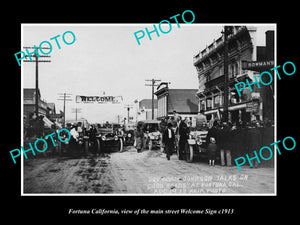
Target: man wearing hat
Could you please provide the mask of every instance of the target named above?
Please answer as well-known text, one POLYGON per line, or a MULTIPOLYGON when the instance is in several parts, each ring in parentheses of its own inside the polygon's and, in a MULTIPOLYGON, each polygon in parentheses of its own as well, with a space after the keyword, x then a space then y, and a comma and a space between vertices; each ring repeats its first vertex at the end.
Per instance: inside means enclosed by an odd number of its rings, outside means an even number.
POLYGON ((170 159, 170 154, 171 156, 173 149, 174 151, 175 135, 175 134, 172 128, 172 124, 170 123, 168 123, 167 128, 164 132, 163 135, 163 143, 165 146, 166 156, 169 161, 170 159))

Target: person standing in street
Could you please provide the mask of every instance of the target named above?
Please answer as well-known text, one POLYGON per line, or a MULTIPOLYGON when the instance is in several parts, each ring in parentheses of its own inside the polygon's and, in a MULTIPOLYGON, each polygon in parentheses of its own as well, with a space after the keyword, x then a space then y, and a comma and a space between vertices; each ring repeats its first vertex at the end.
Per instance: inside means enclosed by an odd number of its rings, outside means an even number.
POLYGON ((77 130, 78 126, 77 127, 77 123, 74 123, 71 130, 70 129, 71 138, 69 144, 70 142, 70 147, 73 152, 74 153, 78 153, 79 149, 77 142, 78 143, 79 134, 77 130))
POLYGON ((165 147, 166 155, 167 159, 170 160, 170 157, 174 148, 175 138, 175 134, 173 130, 172 129, 172 124, 168 122, 167 129, 165 129, 163 136, 163 143, 165 147))
POLYGON ((161 150, 163 153, 164 148, 163 143, 163 138, 164 132, 167 128, 167 125, 166 118, 162 118, 164 119, 161 119, 161 121, 159 125, 159 130, 161 135, 160 142, 161 150))
POLYGON ((217 145, 219 137, 218 138, 219 132, 216 126, 218 126, 217 121, 214 121, 212 128, 210 128, 207 134, 206 138, 206 142, 208 145, 208 153, 209 165, 214 167, 216 158, 217 150, 218 146, 217 145))
POLYGON ((178 126, 179 141, 178 145, 179 149, 179 160, 183 160, 184 159, 183 156, 185 155, 186 145, 187 147, 188 133, 188 128, 186 124, 182 119, 181 116, 178 116, 178 126))
POLYGON ((135 132, 134 130, 135 142, 135 146, 137 150, 138 153, 140 153, 143 145, 144 134, 142 128, 142 124, 140 123, 138 123, 135 132))
POLYGON ((221 142, 222 144, 220 149, 221 165, 222 166, 226 166, 224 165, 231 166, 231 131, 231 127, 225 122, 223 122, 223 125, 220 134, 221 138, 221 142))

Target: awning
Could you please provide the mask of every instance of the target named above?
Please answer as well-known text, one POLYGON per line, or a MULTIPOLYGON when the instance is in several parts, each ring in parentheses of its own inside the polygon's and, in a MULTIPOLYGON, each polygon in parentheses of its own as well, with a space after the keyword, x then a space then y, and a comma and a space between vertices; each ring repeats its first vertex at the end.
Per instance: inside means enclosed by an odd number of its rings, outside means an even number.
POLYGON ((44 115, 43 120, 44 122, 46 127, 51 128, 51 125, 55 124, 51 121, 45 116, 44 115))
MULTIPOLYGON (((234 105, 228 106, 228 111, 233 111, 246 108, 247 107, 247 103, 251 102, 253 101, 246 101, 248 102, 239 103, 234 105)), ((219 108, 205 111, 204 114, 207 115, 213 114, 218 112, 218 110, 222 112, 224 111, 224 107, 221 107, 219 108)))

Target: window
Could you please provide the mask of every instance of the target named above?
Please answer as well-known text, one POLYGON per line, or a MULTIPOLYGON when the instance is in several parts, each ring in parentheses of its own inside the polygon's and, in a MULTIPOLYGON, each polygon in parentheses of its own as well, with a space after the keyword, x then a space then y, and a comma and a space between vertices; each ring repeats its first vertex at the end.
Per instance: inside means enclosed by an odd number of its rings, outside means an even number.
POLYGON ((235 67, 235 72, 234 76, 237 76, 239 73, 239 66, 238 62, 236 62, 234 63, 235 67))
POLYGON ((230 78, 234 77, 235 71, 235 69, 234 64, 231 64, 230 67, 230 71, 229 75, 230 73, 230 78))
POLYGON ((201 100, 200 105, 200 110, 198 111, 205 110, 203 111, 207 110, 205 108, 205 101, 203 100, 201 100))
POLYGON ((221 101, 220 95, 218 95, 214 97, 214 108, 220 107, 221 106, 221 102, 220 99, 221 101))
POLYGON ((210 97, 211 98, 207 98, 206 101, 206 109, 208 110, 212 109, 212 98, 210 97))
POLYGON ((231 64, 230 64, 228 68, 229 71, 228 72, 230 78, 234 78, 235 77, 239 74, 239 69, 238 64, 239 63, 235 62, 231 64))

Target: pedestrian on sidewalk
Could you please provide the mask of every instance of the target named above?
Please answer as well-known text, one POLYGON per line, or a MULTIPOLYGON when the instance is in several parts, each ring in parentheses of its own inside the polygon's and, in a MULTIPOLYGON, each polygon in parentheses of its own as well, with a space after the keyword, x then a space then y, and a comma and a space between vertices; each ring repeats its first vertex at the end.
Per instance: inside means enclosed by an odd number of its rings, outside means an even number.
POLYGON ((173 130, 172 129, 172 124, 168 122, 167 129, 165 129, 163 137, 163 143, 165 147, 166 156, 169 161, 170 159, 170 157, 174 148, 175 138, 175 134, 173 130))
POLYGON ((142 123, 138 123, 135 132, 134 130, 135 142, 135 148, 136 148, 138 153, 140 153, 143 145, 144 134, 142 128, 142 123))

